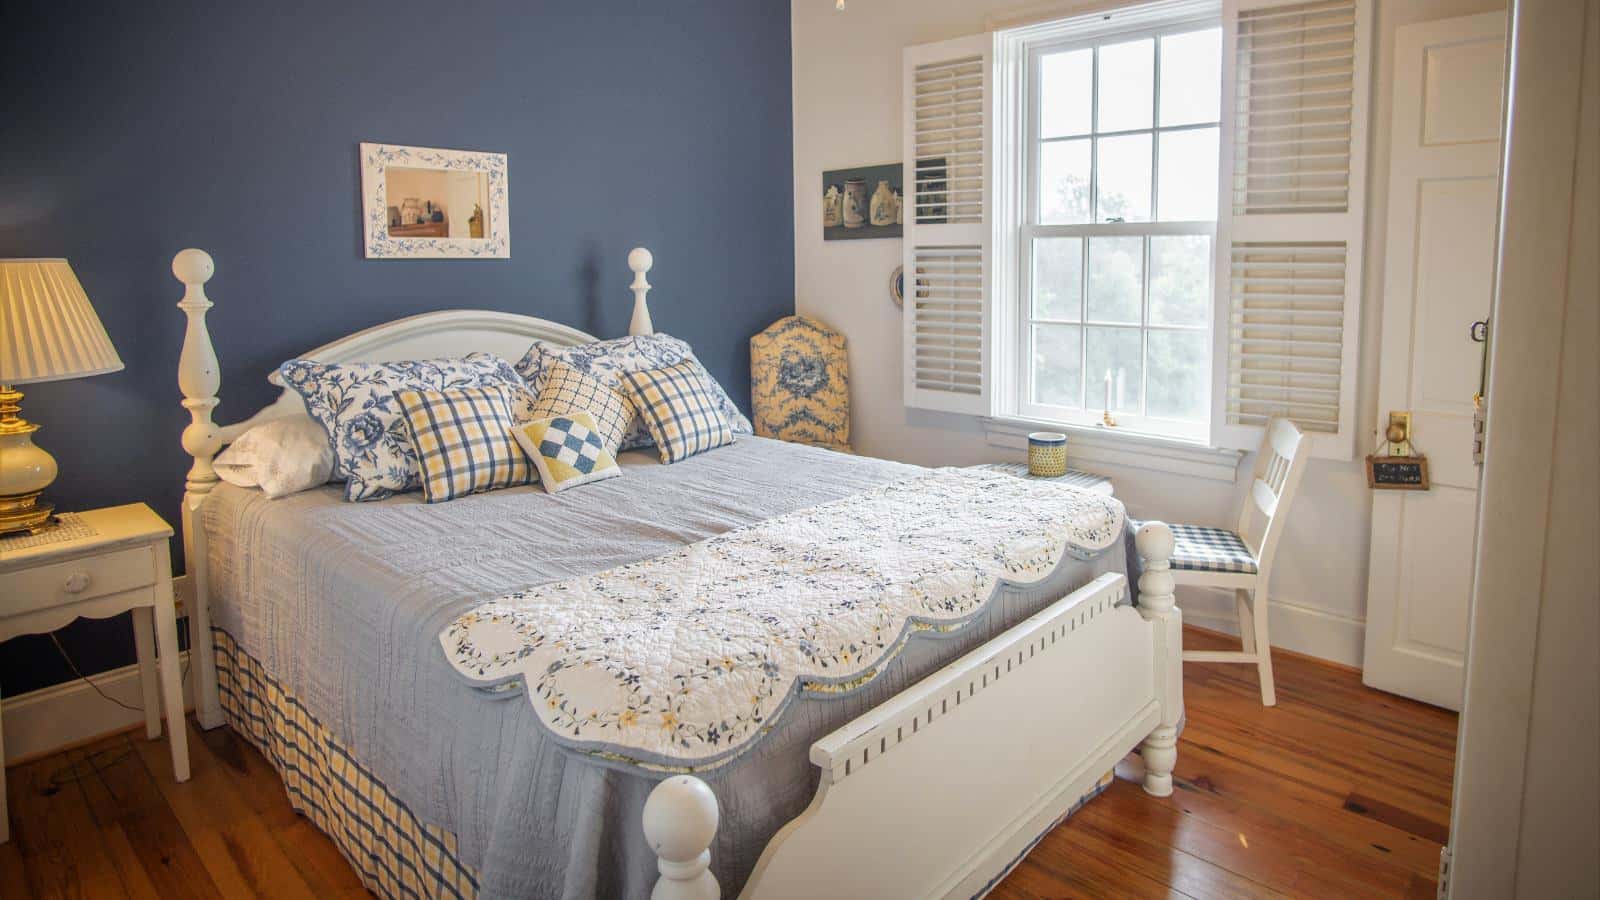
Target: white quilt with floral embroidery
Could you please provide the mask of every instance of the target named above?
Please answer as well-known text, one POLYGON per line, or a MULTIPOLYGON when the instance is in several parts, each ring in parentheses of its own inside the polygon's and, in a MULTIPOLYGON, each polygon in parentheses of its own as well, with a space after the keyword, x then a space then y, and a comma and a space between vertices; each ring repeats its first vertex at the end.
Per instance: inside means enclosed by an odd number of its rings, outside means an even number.
POLYGON ((1054 484, 974 469, 943 469, 725 533, 650 560, 510 594, 456 618, 439 637, 454 668, 473 681, 500 685, 522 677, 539 718, 563 744, 651 765, 701 767, 727 761, 769 729, 796 690, 854 690, 871 681, 914 629, 957 625, 975 617, 1003 583, 1022 586, 1047 578, 1064 557, 1091 558, 1117 544, 1124 530, 1124 507, 1115 499, 1054 484))

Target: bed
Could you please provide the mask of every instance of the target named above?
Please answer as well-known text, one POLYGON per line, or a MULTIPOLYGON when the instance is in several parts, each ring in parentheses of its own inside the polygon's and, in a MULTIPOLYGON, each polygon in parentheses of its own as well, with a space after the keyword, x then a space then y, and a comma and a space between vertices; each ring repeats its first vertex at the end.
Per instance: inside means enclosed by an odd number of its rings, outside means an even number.
MULTIPOLYGON (((332 486, 276 500, 218 481, 210 462, 223 446, 257 423, 306 413, 292 390, 245 422, 221 428, 212 421, 221 379, 205 322, 211 259, 188 249, 174 260, 188 323, 178 378, 192 419, 182 443, 193 458, 182 511, 201 727, 229 725, 260 747, 279 770, 295 806, 332 837, 371 889, 385 896, 898 896, 971 896, 985 893, 1044 832, 1104 787, 1108 770, 1131 749, 1142 748, 1147 792, 1169 795, 1181 701, 1180 616, 1172 601, 1169 530, 1148 522, 1091 559, 1064 559, 1037 582, 1003 585, 981 609, 953 626, 909 633, 868 681, 801 690, 736 758, 687 767, 629 759, 557 739, 518 688, 486 690, 453 673, 437 637, 456 617, 509 591, 610 569, 921 477, 917 467, 751 437, 669 467, 638 453, 621 454, 626 476, 553 496, 525 486, 429 505, 410 493, 374 503, 344 503, 332 486)), ((514 358, 534 339, 578 345, 594 338, 556 323, 507 313, 446 310, 381 325, 304 354, 319 361, 385 361, 483 350, 514 358)), ((629 261, 643 287, 650 257, 635 250, 629 261)), ((634 322, 650 326, 643 290, 637 290, 634 322)))

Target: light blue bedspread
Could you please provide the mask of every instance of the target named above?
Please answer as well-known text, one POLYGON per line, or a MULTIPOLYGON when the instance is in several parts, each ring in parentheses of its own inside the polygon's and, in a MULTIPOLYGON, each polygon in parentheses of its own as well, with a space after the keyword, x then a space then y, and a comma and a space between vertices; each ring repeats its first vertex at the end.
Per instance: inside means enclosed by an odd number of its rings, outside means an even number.
MULTIPOLYGON (((371 503, 343 503, 335 486, 269 502, 259 491, 219 484, 205 506, 215 619, 420 819, 455 832, 464 863, 478 871, 484 897, 645 897, 656 877, 655 860, 643 839, 639 812, 658 775, 610 765, 557 747, 519 693, 498 699, 468 685, 451 670, 436 637, 446 624, 474 605, 517 589, 587 574, 658 555, 738 526, 835 499, 924 471, 901 464, 744 436, 735 444, 668 467, 643 454, 623 454, 626 475, 552 496, 533 485, 426 506, 416 493, 371 503)), ((1027 589, 1004 588, 972 625, 950 635, 918 634, 880 678, 853 694, 799 700, 790 706, 778 726, 740 760, 705 776, 721 803, 721 826, 712 853, 714 872, 730 897, 743 884, 769 838, 809 803, 818 779, 806 756, 810 743, 1104 571, 1128 572, 1131 540, 1093 560, 1065 562, 1053 576, 1027 589)))

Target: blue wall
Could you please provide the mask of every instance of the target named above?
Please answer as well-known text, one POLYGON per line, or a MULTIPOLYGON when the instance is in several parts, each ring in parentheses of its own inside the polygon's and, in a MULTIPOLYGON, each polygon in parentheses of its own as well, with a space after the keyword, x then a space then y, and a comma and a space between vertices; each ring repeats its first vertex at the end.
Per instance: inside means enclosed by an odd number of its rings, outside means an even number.
MULTIPOLYGON (((175 523, 187 459, 177 441, 186 420, 174 378, 184 324, 169 261, 182 247, 201 246, 217 260, 210 325, 224 374, 218 421, 237 421, 273 398, 264 376, 284 359, 356 329, 441 307, 485 307, 542 316, 605 337, 625 334, 631 309, 625 253, 640 244, 654 251, 652 310, 657 329, 685 338, 741 405, 749 403, 747 337, 793 309, 792 170, 789 3, 784 0, 646 0, 276 3, 73 3, 8 0, 1 15, 0 257, 66 256, 80 278, 128 368, 110 376, 25 387, 24 415, 44 426, 36 438, 61 464, 53 497, 67 510, 145 500, 175 523), (360 248, 358 143, 362 140, 503 152, 509 156, 511 255, 510 260, 366 261, 360 248)), ((32 636, 0 645, 0 689, 9 696, 71 677, 46 638, 32 636)), ((126 619, 74 623, 59 636, 79 666, 89 673, 133 661, 126 619)))

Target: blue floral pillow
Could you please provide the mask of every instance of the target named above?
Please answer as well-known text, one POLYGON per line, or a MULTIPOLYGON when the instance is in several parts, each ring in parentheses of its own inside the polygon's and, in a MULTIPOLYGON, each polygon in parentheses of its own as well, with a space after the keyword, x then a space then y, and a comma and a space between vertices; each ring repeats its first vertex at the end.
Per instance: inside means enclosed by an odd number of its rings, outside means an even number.
MULTIPOLYGON (((516 370, 536 396, 542 391, 551 361, 559 360, 579 371, 597 377, 614 390, 619 388, 621 373, 662 369, 689 360, 699 367, 721 412, 727 419, 734 433, 743 434, 754 433, 751 424, 716 380, 698 361, 688 343, 666 334, 657 333, 649 335, 632 336, 573 346, 559 346, 536 340, 516 365, 516 370)), ((618 451, 654 446, 643 420, 635 415, 618 451)))
POLYGON ((326 363, 297 359, 284 363, 279 369, 285 384, 301 395, 311 416, 326 429, 335 458, 334 478, 345 478, 345 499, 351 501, 375 500, 421 487, 420 466, 396 391, 434 391, 471 387, 499 387, 505 390, 513 416, 519 422, 531 418, 534 399, 509 363, 494 354, 474 353, 464 358, 378 363, 326 363))

